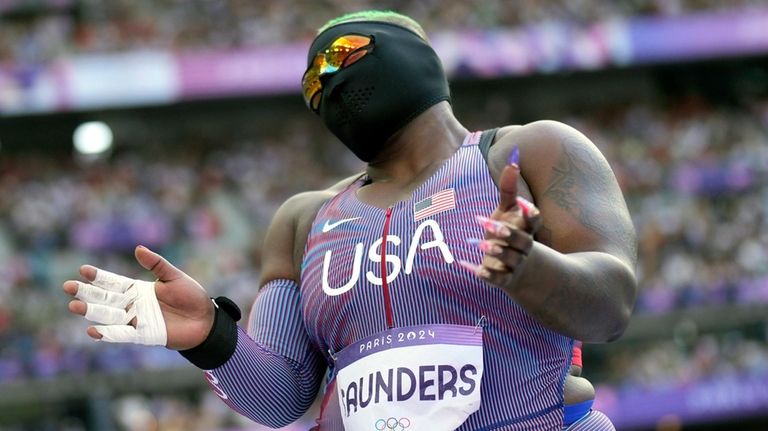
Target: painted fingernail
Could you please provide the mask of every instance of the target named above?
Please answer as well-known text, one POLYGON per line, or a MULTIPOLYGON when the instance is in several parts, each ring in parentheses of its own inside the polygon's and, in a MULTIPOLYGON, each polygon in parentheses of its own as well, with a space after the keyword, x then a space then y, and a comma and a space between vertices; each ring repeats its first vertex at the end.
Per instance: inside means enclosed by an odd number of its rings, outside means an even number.
POLYGON ((525 197, 518 196, 516 199, 518 204, 521 208, 523 212, 524 215, 527 216, 530 214, 531 210, 534 206, 531 202, 524 198, 525 197))
POLYGON ((502 253, 502 249, 499 245, 494 243, 487 240, 483 240, 479 245, 480 249, 486 254, 492 256, 497 256, 502 253))
POLYGON ((481 215, 477 215, 476 218, 477 222, 488 232, 494 235, 503 237, 511 235, 511 230, 500 222, 481 215))
POLYGON ((478 238, 470 237, 471 238, 466 238, 465 241, 469 244, 474 246, 478 246, 480 242, 484 241, 483 240, 478 238))
POLYGON ((489 278, 490 274, 488 270, 481 265, 477 265, 467 261, 463 260, 456 261, 464 268, 468 270, 477 276, 481 278, 489 278))
POLYGON ((508 164, 510 165, 514 164, 519 166, 519 146, 516 144, 513 148, 508 158, 508 164))
POLYGON ((491 256, 496 256, 502 254, 502 249, 499 245, 487 240, 483 240, 475 238, 468 238, 467 241, 470 244, 477 247, 484 253, 491 256))

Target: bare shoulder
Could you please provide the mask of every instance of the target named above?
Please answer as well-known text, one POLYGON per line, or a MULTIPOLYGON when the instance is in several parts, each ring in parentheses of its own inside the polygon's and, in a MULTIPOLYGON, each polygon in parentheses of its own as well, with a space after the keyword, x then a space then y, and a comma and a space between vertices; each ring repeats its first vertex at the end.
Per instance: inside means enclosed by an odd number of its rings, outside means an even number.
POLYGON ((501 171, 506 164, 510 153, 515 146, 519 147, 521 175, 531 188, 532 193, 536 194, 536 188, 544 187, 551 177, 552 170, 563 163, 563 156, 580 158, 599 170, 602 175, 613 175, 607 162, 597 147, 582 133, 576 129, 563 123, 551 120, 541 120, 523 125, 508 126, 500 128, 489 153, 489 161, 492 171, 501 171))
POLYGON ((636 253, 636 238, 624 198, 612 169, 605 157, 589 138, 571 126, 555 121, 543 120, 519 126, 501 128, 489 155, 489 163, 494 170, 503 168, 513 147, 519 146, 521 176, 530 190, 536 204, 541 210, 545 227, 543 235, 551 235, 547 240, 557 249, 565 252, 589 250, 604 250, 633 263, 636 253))
POLYGON ((325 189, 303 192, 295 195, 288 199, 280 208, 274 218, 284 218, 291 219, 297 228, 306 227, 307 232, 319 209, 324 203, 338 194, 353 182, 360 175, 354 175, 340 181, 325 189))
POLYGON ((590 147, 589 150, 599 152, 592 142, 581 132, 567 124, 552 120, 542 120, 522 125, 511 125, 500 128, 488 157, 506 163, 507 157, 512 148, 517 145, 520 149, 521 168, 525 167, 526 161, 539 160, 535 164, 541 164, 541 160, 547 160, 555 157, 558 150, 563 146, 575 146, 590 147))
POLYGON ((274 216, 267 231, 262 249, 262 257, 261 284, 276 279, 289 279, 299 282, 301 262, 306 242, 312 223, 323 204, 334 197, 360 176, 356 175, 344 179, 325 189, 299 193, 289 198, 279 207, 274 216))

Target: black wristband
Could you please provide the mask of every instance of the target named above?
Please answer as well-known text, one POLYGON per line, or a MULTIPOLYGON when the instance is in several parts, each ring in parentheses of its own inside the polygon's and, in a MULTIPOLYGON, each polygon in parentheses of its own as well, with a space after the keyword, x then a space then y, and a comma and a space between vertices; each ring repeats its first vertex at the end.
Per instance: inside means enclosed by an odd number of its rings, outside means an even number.
POLYGON ((213 300, 215 305, 219 308, 226 312, 236 323, 241 319, 241 312, 238 306, 232 300, 228 298, 223 296, 219 296, 213 300))
POLYGON ((236 321, 240 319, 241 312, 235 303, 226 297, 219 297, 212 300, 215 306, 213 327, 207 337, 199 346, 178 352, 185 358, 199 368, 206 370, 217 368, 227 362, 234 353, 236 347, 238 334, 236 321))

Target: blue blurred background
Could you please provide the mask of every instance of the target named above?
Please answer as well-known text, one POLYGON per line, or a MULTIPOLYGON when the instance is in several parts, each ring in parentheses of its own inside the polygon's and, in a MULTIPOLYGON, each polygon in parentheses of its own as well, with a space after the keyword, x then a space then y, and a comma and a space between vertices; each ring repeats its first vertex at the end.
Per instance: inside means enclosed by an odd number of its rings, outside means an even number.
MULTIPOLYGON (((76 278, 78 265, 87 262, 146 279, 131 255, 136 243, 156 249, 200 281, 213 295, 227 294, 247 311, 256 293, 263 232, 277 205, 297 191, 324 187, 362 167, 304 106, 298 91, 307 48, 316 28, 335 15, 370 8, 391 9, 410 15, 424 26, 451 77, 454 109, 462 123, 475 130, 548 118, 565 122, 585 132, 607 156, 626 195, 640 239, 638 272, 642 288, 630 328, 617 343, 584 346, 585 374, 598 388, 597 405, 623 430, 768 430, 768 7, 768 1, 666 0, 473 0, 469 1, 235 0, 0 0, 0 431, 33 430, 261 430, 228 410, 206 387, 200 371, 165 349, 98 344, 85 337, 86 322, 65 313, 68 299, 59 288, 64 279, 76 278)), ((306 430, 312 422, 308 416, 287 429, 306 430)))

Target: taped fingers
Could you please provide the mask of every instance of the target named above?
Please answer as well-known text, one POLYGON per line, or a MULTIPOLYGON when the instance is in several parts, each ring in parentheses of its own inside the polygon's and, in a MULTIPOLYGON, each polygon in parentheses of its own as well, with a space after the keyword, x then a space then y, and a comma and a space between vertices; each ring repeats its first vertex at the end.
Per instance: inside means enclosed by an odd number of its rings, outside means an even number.
POLYGON ((129 289, 124 293, 119 293, 107 290, 90 284, 77 281, 77 291, 74 296, 78 299, 89 304, 99 304, 121 309, 125 309, 135 298, 135 289, 129 289))
POLYGON ((126 325, 101 325, 99 326, 93 326, 102 337, 99 341, 103 341, 115 343, 135 343, 138 338, 138 330, 132 326, 126 325))
POLYGON ((132 317, 125 309, 111 307, 106 305, 86 303, 87 307, 84 317, 88 320, 97 323, 111 325, 120 324, 124 325, 129 323, 132 317))
POLYGON ((96 286, 113 292, 124 293, 136 280, 97 268, 95 279, 90 283, 96 286))
POLYGON ((135 298, 127 311, 123 309, 111 307, 99 304, 89 304, 85 317, 90 320, 104 325, 94 326, 97 332, 102 335, 101 341, 120 343, 130 342, 138 344, 163 346, 167 345, 167 330, 160 306, 155 293, 155 282, 133 280, 133 286, 128 292, 134 293, 135 298), (135 317, 135 326, 129 324, 135 317))
POLYGON ((136 311, 137 321, 136 327, 138 331, 138 338, 137 342, 147 345, 160 345, 165 346, 167 343, 167 332, 165 322, 159 302, 156 297, 155 286, 155 282, 140 281, 136 281, 137 297, 132 309, 136 311))

